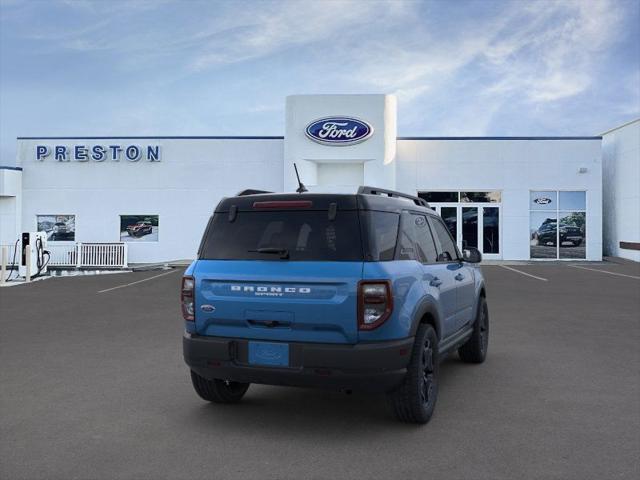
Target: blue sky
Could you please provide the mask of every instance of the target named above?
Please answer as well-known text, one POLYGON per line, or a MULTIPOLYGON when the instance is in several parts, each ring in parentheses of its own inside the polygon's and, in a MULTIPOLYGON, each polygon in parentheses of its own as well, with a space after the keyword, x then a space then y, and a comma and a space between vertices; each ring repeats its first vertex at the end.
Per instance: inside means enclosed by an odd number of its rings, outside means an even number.
POLYGON ((284 131, 284 98, 293 93, 395 93, 399 99, 399 134, 432 136, 535 135, 593 135, 640 116, 640 0, 528 1, 440 1, 432 2, 364 1, 219 2, 205 1, 86 1, 0 0, 0 164, 14 164, 16 136, 160 135, 282 135, 284 131))

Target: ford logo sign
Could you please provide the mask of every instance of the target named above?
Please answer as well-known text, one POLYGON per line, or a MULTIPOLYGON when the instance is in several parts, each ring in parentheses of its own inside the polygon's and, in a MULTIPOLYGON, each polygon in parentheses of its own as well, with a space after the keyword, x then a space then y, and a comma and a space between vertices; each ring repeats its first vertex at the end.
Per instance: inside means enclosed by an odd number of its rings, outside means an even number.
POLYGON ((307 136, 312 140, 318 143, 326 145, 351 145, 359 143, 369 138, 373 133, 373 127, 365 121, 350 117, 325 117, 312 122, 307 126, 305 131, 307 136))
POLYGON ((552 202, 553 201, 549 198, 544 197, 541 197, 534 199, 535 204, 546 205, 552 202))

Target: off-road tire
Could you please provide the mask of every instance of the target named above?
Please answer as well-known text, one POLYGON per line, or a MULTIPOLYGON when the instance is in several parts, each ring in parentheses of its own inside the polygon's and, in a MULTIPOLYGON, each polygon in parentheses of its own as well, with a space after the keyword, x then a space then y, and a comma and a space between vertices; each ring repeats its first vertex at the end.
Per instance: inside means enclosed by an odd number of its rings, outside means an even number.
POLYGON ((236 403, 240 401, 248 389, 250 385, 249 383, 232 382, 218 379, 210 380, 202 377, 191 370, 191 378, 193 386, 197 394, 204 400, 216 403, 236 403))
POLYGON ((487 355, 489 332, 489 317, 487 303, 484 297, 480 297, 477 313, 473 328, 473 332, 469 339, 462 346, 458 348, 458 353, 462 361, 469 363, 483 363, 487 355))
POLYGON ((439 368, 438 345, 438 338, 432 326, 427 324, 421 324, 417 332, 406 376, 401 385, 395 390, 387 394, 387 401, 395 417, 402 422, 424 424, 429 421, 433 413, 437 399, 438 389, 438 372, 439 368))

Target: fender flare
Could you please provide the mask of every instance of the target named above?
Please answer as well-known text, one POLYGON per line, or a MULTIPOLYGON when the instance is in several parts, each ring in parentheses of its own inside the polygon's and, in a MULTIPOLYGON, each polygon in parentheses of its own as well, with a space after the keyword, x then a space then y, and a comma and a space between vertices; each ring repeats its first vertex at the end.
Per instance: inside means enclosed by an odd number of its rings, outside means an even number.
POLYGON ((486 293, 486 288, 484 280, 481 280, 481 281, 477 283, 475 290, 474 312, 478 312, 478 307, 480 302, 480 298, 483 297, 486 299, 487 294, 486 293))
POLYGON ((411 336, 415 336, 422 319, 428 314, 433 318, 433 325, 436 331, 438 338, 441 339, 442 329, 442 321, 435 300, 426 297, 416 310, 410 332, 411 336))

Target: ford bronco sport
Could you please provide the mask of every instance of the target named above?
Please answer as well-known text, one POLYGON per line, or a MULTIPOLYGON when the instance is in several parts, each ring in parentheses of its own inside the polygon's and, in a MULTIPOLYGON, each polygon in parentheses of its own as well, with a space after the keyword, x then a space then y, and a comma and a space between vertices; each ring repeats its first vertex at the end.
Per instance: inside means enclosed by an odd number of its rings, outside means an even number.
POLYGON ((277 194, 248 191, 221 201, 209 221, 196 259, 186 271, 182 281, 181 302, 185 325, 183 349, 196 393, 205 400, 221 403, 239 402, 251 383, 277 385, 312 386, 386 393, 392 410, 399 420, 425 424, 433 413, 438 392, 439 361, 455 349, 464 362, 481 363, 486 358, 488 341, 488 313, 483 275, 477 265, 482 256, 474 247, 459 252, 442 219, 422 199, 387 190, 361 186, 357 194, 277 194))

